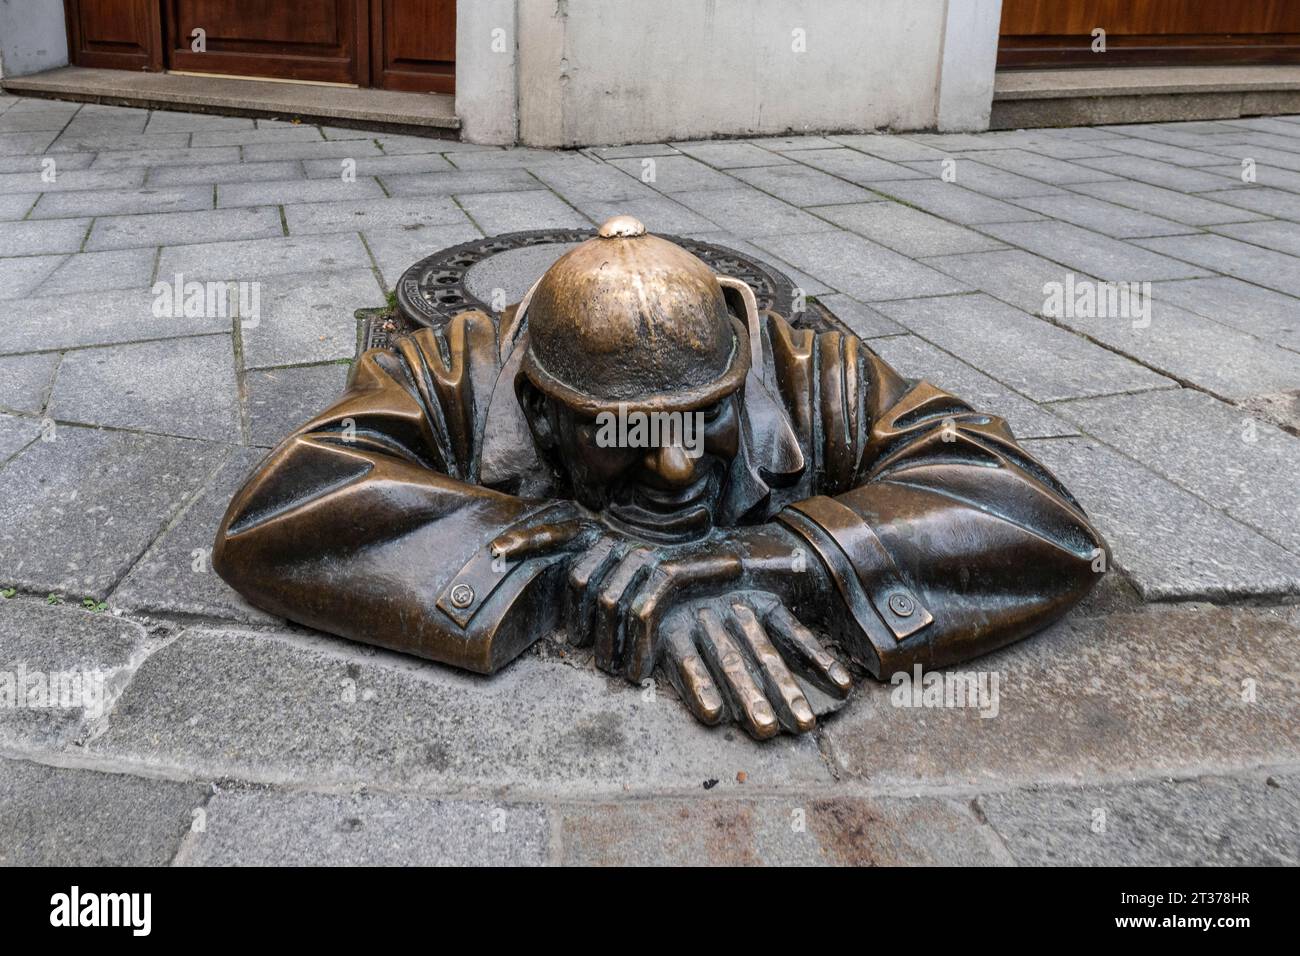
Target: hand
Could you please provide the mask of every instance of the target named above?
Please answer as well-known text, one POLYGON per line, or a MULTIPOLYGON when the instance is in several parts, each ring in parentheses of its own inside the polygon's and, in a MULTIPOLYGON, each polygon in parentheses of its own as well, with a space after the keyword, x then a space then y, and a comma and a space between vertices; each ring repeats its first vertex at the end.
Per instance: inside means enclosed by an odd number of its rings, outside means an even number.
POLYGON ((738 593, 675 610, 662 624, 664 649, 663 670, 691 711, 704 723, 714 725, 730 715, 757 739, 768 739, 782 731, 804 733, 815 727, 815 715, 793 672, 830 695, 843 699, 852 687, 850 674, 773 594, 738 593))

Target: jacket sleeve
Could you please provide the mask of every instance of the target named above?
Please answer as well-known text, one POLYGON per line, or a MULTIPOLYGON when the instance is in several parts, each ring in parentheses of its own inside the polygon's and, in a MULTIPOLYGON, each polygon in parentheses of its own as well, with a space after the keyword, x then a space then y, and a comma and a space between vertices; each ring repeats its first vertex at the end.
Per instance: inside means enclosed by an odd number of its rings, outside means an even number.
POLYGON ((1003 419, 981 412, 925 381, 908 382, 853 335, 797 332, 777 316, 769 320, 779 386, 796 419, 803 415, 819 467, 818 494, 784 508, 777 518, 807 541, 820 556, 842 598, 841 638, 878 678, 918 664, 937 667, 965 660, 1026 636, 1061 616, 1093 587, 1105 566, 1105 544, 1073 497, 1046 468, 1020 447, 1003 419))
POLYGON ((563 507, 552 502, 522 499, 474 485, 483 421, 498 371, 495 326, 487 315, 469 312, 438 332, 425 331, 400 341, 394 349, 369 351, 359 360, 343 398, 279 445, 253 474, 229 506, 216 538, 213 562, 218 573, 253 604, 288 619, 335 634, 483 672, 496 669, 545 632, 544 609, 531 607, 544 562, 526 562, 506 570, 492 567, 486 545, 503 530, 563 507), (540 615, 528 627, 520 615, 540 615))

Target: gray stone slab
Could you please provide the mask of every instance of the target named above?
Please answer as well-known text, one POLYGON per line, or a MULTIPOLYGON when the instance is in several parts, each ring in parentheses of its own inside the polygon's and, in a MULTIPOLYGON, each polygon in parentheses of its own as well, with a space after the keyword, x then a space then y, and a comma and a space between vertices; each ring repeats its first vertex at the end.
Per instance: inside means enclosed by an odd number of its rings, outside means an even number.
POLYGON ((261 321, 254 327, 243 326, 241 334, 244 367, 249 369, 350 359, 356 354, 357 340, 356 309, 382 307, 385 296, 372 269, 363 267, 331 272, 307 272, 266 278, 261 284, 261 321))
POLYGON ((512 866, 543 865, 549 860, 550 835, 546 808, 540 804, 499 803, 371 793, 345 795, 254 791, 219 791, 206 808, 205 832, 192 835, 178 861, 180 865, 219 866, 512 866))
POLYGON ((798 165, 733 170, 732 175, 764 192, 798 206, 804 207, 829 204, 870 202, 879 198, 876 194, 823 171, 798 165))
POLYGON ((508 168, 497 170, 481 170, 440 173, 384 175, 381 180, 391 196, 402 196, 444 195, 535 190, 539 187, 538 180, 523 169, 508 168))
POLYGON ((1207 395, 1187 388, 1137 396, 1119 396, 1058 404, 1053 409, 1076 423, 1088 433, 1114 447, 1293 552, 1300 554, 1300 456, 1300 439, 1207 395))
POLYGON ((205 336, 115 345, 71 351, 64 356, 51 393, 49 414, 57 420, 91 425, 133 429, 186 438, 197 438, 233 444, 241 441, 233 349, 228 335, 205 336))
POLYGON ((523 147, 500 150, 500 149, 452 152, 449 158, 453 165, 462 170, 482 170, 515 167, 538 167, 552 165, 567 165, 577 168, 584 168, 596 163, 591 158, 575 151, 548 150, 523 147))
POLYGON ((1123 137, 1107 141, 1106 145, 1109 150, 1182 166, 1196 167, 1216 164, 1221 162, 1221 158, 1214 153, 1168 143, 1157 142, 1146 139, 1123 137))
POLYGON ((1128 179, 1183 192, 1195 192, 1231 188, 1232 180, 1222 175, 1199 169, 1195 169, 1140 157, 1107 157, 1078 160, 1080 164, 1128 179))
POLYGON ((504 193, 499 192, 457 195, 457 201, 478 228, 488 235, 525 230, 561 228, 591 228, 592 222, 549 190, 538 190, 504 193))
MULTIPOLYGON (((1153 281, 1165 279, 1194 278, 1205 274, 1204 270, 1169 257, 1149 254, 1127 242, 1115 239, 1063 222, 1045 221, 1025 223, 989 224, 983 227, 985 231, 1005 241, 1070 268, 1109 281, 1153 281)), ((1170 240, 1135 240, 1143 245, 1170 240)))
POLYGON ((905 329, 882 314, 877 310, 846 295, 837 294, 819 295, 817 301, 831 310, 842 323, 855 334, 864 339, 906 333, 905 329))
POLYGON ((1165 780, 1119 786, 1027 789, 979 796, 978 806, 1018 864, 1032 866, 1061 865, 1142 866, 1247 866, 1300 865, 1300 780, 1294 773, 1274 776, 1260 774, 1231 778, 1215 777, 1186 780, 1165 780))
MULTIPOLYGON (((373 136, 386 155, 402 155, 428 153, 453 154, 482 151, 495 151, 495 147, 485 146, 461 141, 430 136, 414 136, 378 133, 373 136)), ((327 138, 334 138, 335 130, 328 127, 322 128, 327 138)))
POLYGON ((148 170, 147 183, 152 186, 192 184, 254 183, 265 183, 273 181, 295 180, 304 178, 303 166, 297 161, 279 161, 221 164, 207 164, 195 166, 161 166, 148 170))
POLYGON ((22 221, 0 222, 0 248, 9 256, 19 255, 26 256, 56 253, 78 252, 92 222, 88 217, 53 221, 22 221))
POLYGON ((58 353, 41 353, 30 355, 17 355, 0 357, 0 407, 18 412, 39 413, 44 407, 46 398, 59 358, 58 353))
POLYGON ((57 135, 55 132, 15 132, 11 133, 0 133, 0 156, 18 155, 33 156, 43 154, 57 135))
POLYGON ((102 596, 123 576, 191 494, 195 493, 227 452, 220 446, 166 437, 96 430, 61 425, 52 432, 53 441, 38 440, 0 470, 0 564, 11 584, 38 592, 61 591, 71 596, 102 596))
POLYGON ((0 414, 0 464, 6 462, 31 444, 42 432, 42 422, 31 418, 0 414))
POLYGON ((1078 497, 1112 547, 1115 562, 1124 569, 1145 600, 1224 600, 1295 593, 1300 587, 1300 559, 1208 503, 1108 447, 1078 438, 1030 442, 1030 451, 1067 481, 1067 486, 1078 497))
MULTIPOLYGON (((756 146, 751 143, 706 141, 708 142, 679 143, 671 144, 678 151, 716 168, 724 169, 789 164, 793 160, 778 153, 756 146)), ((601 156, 607 159, 628 157, 601 156)), ((652 155, 648 153, 638 153, 639 156, 652 155)))
POLYGON ((211 130, 246 130, 254 128, 254 120, 245 117, 220 116, 204 113, 193 113, 176 111, 158 110, 151 113, 147 129, 150 132, 182 131, 199 133, 211 130))
POLYGON ((205 186, 176 186, 172 187, 146 187, 135 190, 85 190, 70 192, 52 193, 42 196, 32 211, 30 219, 64 218, 78 216, 104 216, 188 211, 211 208, 213 203, 212 188, 205 186))
POLYGON ((610 161, 610 165, 616 166, 640 181, 662 192, 669 193, 695 191, 707 189, 735 189, 735 182, 730 176, 692 158, 682 155, 621 159, 610 161))
POLYGON ((278 619, 250 605, 221 579, 211 567, 211 554, 219 524, 231 501, 266 452, 260 448, 235 448, 197 498, 188 504, 182 516, 169 527, 139 560, 110 596, 111 605, 131 613, 192 615, 259 624, 275 623, 278 619))
POLYGON ((316 179, 265 183, 255 182, 222 184, 217 186, 217 207, 270 205, 287 205, 297 203, 354 202, 384 198, 385 193, 374 178, 358 177, 353 181, 316 179))
MULTIPOLYGON (((1116 178, 1113 174, 1082 166, 1063 159, 1044 156, 1018 149, 999 149, 991 152, 960 153, 954 154, 957 161, 957 182, 962 180, 963 159, 975 159, 991 168, 1055 185, 1067 185, 1075 183, 1100 181, 1116 178)), ((1022 193, 1027 196, 1033 193, 1022 193)))
POLYGON ((34 291, 41 297, 85 292, 125 289, 145 289, 151 287, 157 250, 150 248, 134 248, 115 251, 77 253, 67 256, 59 267, 34 291))
POLYGON ((970 289, 967 285, 866 239, 841 233, 821 233, 765 237, 756 241, 763 248, 825 282, 834 289, 865 302, 961 292, 970 289))
POLYGON ((885 134, 855 134, 832 136, 828 138, 833 142, 892 162, 922 161, 930 159, 942 159, 947 153, 943 149, 917 142, 909 137, 885 134))
MULTIPOLYGON (((359 177, 370 177, 418 173, 445 172, 453 171, 454 167, 443 157, 437 154, 412 154, 393 156, 367 156, 356 158, 354 167, 348 169, 359 177)), ((307 177, 314 179, 340 179, 345 169, 343 165, 347 160, 336 159, 302 160, 307 177)))
POLYGON ((245 378, 251 444, 266 447, 276 446, 303 424, 334 404, 343 393, 349 371, 348 363, 333 363, 321 365, 300 366, 249 371, 245 378))
MULTIPOLYGON (((1289 677, 1300 645, 1294 609, 1223 608, 1200 605, 1077 613, 1013 646, 964 665, 960 673, 1000 675, 996 716, 984 717, 976 708, 896 706, 891 699, 899 687, 868 681, 825 728, 826 745, 847 779, 867 779, 877 787, 961 786, 1003 789, 1024 784, 1117 782, 1139 777, 1294 762, 1299 708, 1289 677), (1255 702, 1243 701, 1243 680, 1255 681, 1255 702)), ((1062 470, 1058 474, 1073 489, 1080 475, 1062 470)), ((1056 439, 1030 443, 1038 447, 1072 441, 1056 439)))
POLYGON ((871 341, 869 347, 904 377, 925 380, 969 403, 977 410, 996 415, 1005 419, 1019 439, 1073 435, 1079 433, 1077 428, 962 361, 913 335, 898 335, 871 341))
POLYGON ((123 190, 139 187, 144 179, 145 171, 141 169, 115 170, 100 170, 67 168, 57 165, 59 157, 55 157, 54 181, 42 180, 40 168, 8 173, 0 176, 0 193, 13 193, 28 194, 32 193, 61 194, 67 192, 123 190))
POLYGON ((1134 242, 1154 251, 1181 259, 1205 268, 1294 296, 1300 296, 1300 258, 1222 236, 1212 235, 1198 235, 1134 240, 1134 242))
POLYGON ((269 128, 248 128, 197 130, 193 133, 190 145, 197 147, 239 145, 250 145, 305 142, 310 143, 322 143, 324 139, 318 127, 306 125, 269 128))
POLYGON ((103 250, 180 245, 228 240, 258 239, 283 236, 283 226, 277 208, 266 206, 126 216, 105 216, 95 221, 86 244, 86 250, 103 250))
POLYGON ((590 155, 605 160, 659 156, 676 155, 679 151, 671 145, 659 143, 657 144, 632 144, 616 146, 593 147, 585 151, 590 155))
POLYGON ((1073 224, 1117 239, 1184 234, 1194 231, 1194 227, 1089 196, 1070 194, 1061 196, 1025 197, 1016 200, 1017 204, 1057 220, 1073 224))
POLYGON ((651 233, 676 235, 714 230, 717 225, 696 212, 681 204, 679 195, 676 199, 656 193, 647 198, 623 199, 610 201, 571 199, 575 208, 594 223, 602 223, 615 216, 630 215, 640 220, 651 233))
POLYGON ((811 149, 817 149, 830 148, 837 145, 827 138, 813 135, 777 136, 751 138, 746 141, 763 148, 779 152, 793 152, 811 149))
MULTIPOLYGON (((231 164, 240 162, 240 146, 222 147, 180 148, 158 148, 100 152, 90 168, 96 170, 108 170, 134 167, 175 166, 193 166, 203 164, 231 164)), ((249 149, 257 149, 262 147, 249 147, 249 149)))
POLYGON ((0 765, 0 866, 166 866, 192 823, 192 812, 204 803, 206 785, 145 779, 122 774, 56 768, 23 761, 4 760, 0 765))
POLYGON ((63 255, 36 255, 0 259, 0 299, 14 299, 29 296, 67 257, 63 255))
MULTIPOLYGON (((87 169, 95 157, 94 153, 64 153, 56 157, 38 156, 0 156, 0 173, 6 174, 17 173, 41 173, 47 166, 46 159, 55 159, 56 174, 66 171, 87 169)), ((47 187, 54 184, 42 183, 47 187)))
POLYGON ((35 194, 1 194, 0 199, 0 221, 20 220, 24 218, 31 209, 39 197, 35 194))
POLYGON ((485 302, 498 301, 508 303, 519 302, 538 278, 561 256, 576 247, 577 243, 547 243, 539 245, 522 247, 495 254, 469 268, 465 274, 465 285, 470 293, 485 302))
POLYGON ((926 178, 927 173, 901 165, 845 147, 838 147, 833 149, 800 151, 793 155, 797 161, 845 180, 860 184, 868 184, 878 181, 916 179, 926 178))
POLYGON ((16 300, 8 302, 9 320, 0 338, 0 354, 5 354, 185 336, 231 330, 231 319, 227 317, 199 318, 158 318, 153 315, 154 295, 146 288, 102 292, 80 293, 16 300))
POLYGON ((977 193, 956 184, 933 180, 917 180, 874 182, 871 187, 878 193, 901 201, 952 222, 967 225, 991 223, 1041 220, 1042 216, 1019 206, 977 193))
POLYGON ((315 236, 289 236, 168 246, 162 250, 157 275, 165 277, 181 273, 187 280, 256 281, 270 276, 315 271, 334 271, 362 267, 368 264, 368 256, 358 234, 341 233, 315 236))
POLYGON ((1215 277, 1153 284, 1152 291, 1155 298, 1165 300, 1265 340, 1300 352, 1300 303, 1296 298, 1229 277, 1215 277))
POLYGON ((433 226, 412 230, 373 230, 363 234, 365 240, 380 271, 384 288, 393 289, 403 272, 418 261, 442 249, 483 237, 482 232, 470 222, 446 226, 433 226))
POLYGON ((974 231, 905 205, 894 202, 872 202, 860 204, 814 207, 810 211, 846 229, 912 258, 993 250, 1006 248, 1003 243, 974 231))
POLYGON ((1300 221, 1300 196, 1287 191, 1256 186, 1248 190, 1230 190, 1223 192, 1209 192, 1200 194, 1199 198, 1207 201, 1211 200, 1243 210, 1238 216, 1231 219, 1226 218, 1219 221, 1228 222, 1269 217, 1277 217, 1300 221), (1244 210, 1250 210, 1261 215, 1248 216, 1244 210))
MULTIPOLYGON (((247 162, 257 162, 291 160, 314 160, 330 158, 354 158, 359 160, 364 157, 384 155, 372 138, 327 142, 283 142, 254 144, 242 147, 243 160, 247 162)), ((217 147, 224 149, 233 147, 217 147)))
POLYGON ((1194 226, 1254 220, 1261 217, 1235 205, 1237 191, 1231 191, 1234 203, 1229 203, 1223 193, 1214 193, 1192 196, 1173 190, 1145 183, 1126 181, 1079 184, 1071 187, 1072 191, 1136 209, 1168 219, 1194 226))
POLYGON ((766 236, 790 235, 799 233, 833 231, 835 226, 793 205, 749 187, 742 187, 732 190, 705 190, 673 193, 672 198, 692 211, 704 216, 714 224, 748 239, 766 236))
POLYGON ((1038 319, 983 294, 887 302, 878 306, 882 312, 918 335, 1033 400, 1044 401, 1156 388, 1173 384, 1168 379, 1065 330, 1038 319))
POLYGON ((48 109, 37 111, 32 110, 9 113, 0 118, 0 134, 6 134, 24 132, 61 132, 71 119, 71 114, 64 110, 48 109))
POLYGON ((186 148, 190 145, 188 133, 133 134, 110 129, 69 135, 65 132, 50 146, 50 153, 88 151, 100 153, 142 150, 186 148))
MULTIPOLYGON (((1060 188, 1030 178, 1001 170, 987 164, 988 155, 981 155, 981 161, 966 158, 953 160, 951 185, 955 184, 993 198, 1010 199, 1026 196, 1059 194, 1060 188)), ((944 182, 945 165, 948 161, 930 161, 908 162, 907 167, 932 177, 937 181, 944 182)))
MULTIPOLYGON (((991 836, 969 810, 954 800, 840 797, 796 798, 708 798, 694 797, 567 805, 557 809, 562 864, 584 866, 855 866, 996 865, 1001 861, 992 848, 991 836)), ((719 785, 739 794, 745 788, 726 778, 719 785)))
POLYGON ((704 728, 667 692, 646 699, 637 687, 531 652, 489 679, 319 635, 287 636, 208 630, 188 632, 146 660, 119 700, 111 726, 87 748, 97 755, 135 761, 145 767, 203 768, 250 781, 354 785, 381 778, 391 786, 494 787, 507 799, 513 792, 592 793, 699 787, 704 780, 732 777, 741 768, 755 786, 796 786, 830 779, 814 740, 787 738, 757 744, 734 728, 704 728))
POLYGON ((291 235, 376 230, 418 229, 422 227, 459 224, 468 222, 466 215, 450 197, 401 197, 391 198, 352 199, 318 203, 301 203, 284 206, 285 221, 291 235))
MULTIPOLYGON (((141 625, 102 612, 93 613, 74 606, 80 596, 69 595, 67 606, 47 606, 43 598, 0 599, 0 679, 8 688, 4 707, 0 707, 0 740, 10 752, 39 750, 47 752, 60 749, 84 737, 89 727, 110 711, 114 697, 129 678, 133 660, 141 654, 147 637, 141 625)), ((0 857, 6 841, 0 838, 0 857)))
POLYGON ((1281 220, 1272 221, 1224 225, 1216 226, 1213 231, 1226 236, 1300 258, 1300 223, 1281 220))
MULTIPOLYGON (((1222 183, 1230 187, 1234 185, 1243 188, 1275 188, 1295 193, 1300 192, 1300 171, 1262 163, 1257 164, 1255 168, 1255 180, 1248 184, 1242 180, 1243 167, 1239 163, 1232 165, 1201 167, 1206 174, 1217 174, 1223 177, 1222 183)), ((1206 189, 1222 189, 1225 185, 1211 186, 1206 189)))
POLYGON ((650 186, 619 168, 608 164, 550 164, 532 168, 532 175, 543 184, 576 206, 586 203, 603 202, 620 202, 665 197, 650 186))
POLYGON ((790 263, 776 256, 772 253, 728 232, 687 233, 687 237, 727 247, 741 252, 778 270, 790 279, 796 288, 806 296, 820 296, 832 293, 832 289, 820 280, 800 270, 790 263))
POLYGON ((1300 356, 1240 331, 1158 299, 1149 302, 1149 312, 1141 317, 1121 315, 1088 316, 1064 315, 1051 317, 1054 322, 1082 333, 1093 340, 1136 359, 1151 368, 1222 397, 1241 399, 1300 387, 1300 356))

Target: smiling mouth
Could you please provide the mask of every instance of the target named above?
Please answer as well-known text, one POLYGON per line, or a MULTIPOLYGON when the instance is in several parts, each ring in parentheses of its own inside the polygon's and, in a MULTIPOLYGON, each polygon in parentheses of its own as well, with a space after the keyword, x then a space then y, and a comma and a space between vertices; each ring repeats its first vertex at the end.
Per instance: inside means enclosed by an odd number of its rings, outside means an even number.
POLYGON ((658 540, 677 541, 706 533, 712 526, 712 502, 716 478, 713 474, 706 474, 685 488, 669 491, 638 484, 622 489, 621 500, 611 503, 604 512, 611 522, 634 534, 658 540))

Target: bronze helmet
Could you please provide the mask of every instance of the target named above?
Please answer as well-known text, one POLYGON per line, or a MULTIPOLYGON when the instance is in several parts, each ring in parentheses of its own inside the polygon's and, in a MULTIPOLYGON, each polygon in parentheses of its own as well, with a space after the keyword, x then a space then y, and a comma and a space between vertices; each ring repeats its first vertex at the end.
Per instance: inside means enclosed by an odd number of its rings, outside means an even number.
POLYGON ((603 224, 596 236, 566 253, 545 273, 528 299, 526 316, 529 344, 521 371, 539 390, 577 411, 593 415, 624 404, 630 409, 650 410, 667 407, 683 410, 706 407, 741 387, 750 366, 746 328, 729 313, 720 282, 706 263, 676 244, 649 234, 637 219, 620 215, 603 224))

